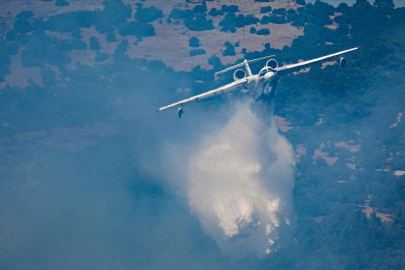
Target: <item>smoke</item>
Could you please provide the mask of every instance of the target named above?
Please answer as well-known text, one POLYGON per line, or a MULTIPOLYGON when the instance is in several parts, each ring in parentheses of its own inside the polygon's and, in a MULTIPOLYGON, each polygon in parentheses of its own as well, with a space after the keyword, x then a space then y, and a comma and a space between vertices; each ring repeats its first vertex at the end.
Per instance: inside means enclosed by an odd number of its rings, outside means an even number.
POLYGON ((251 103, 238 103, 235 112, 226 125, 213 135, 204 138, 196 153, 192 156, 188 165, 188 177, 187 194, 192 211, 196 213, 206 232, 211 235, 225 254, 236 258, 248 255, 254 255, 260 258, 275 250, 281 230, 290 224, 291 200, 294 176, 294 157, 292 147, 286 139, 279 134, 273 116, 273 109, 268 113, 265 104, 251 103), (259 114, 265 115, 259 118, 259 114))

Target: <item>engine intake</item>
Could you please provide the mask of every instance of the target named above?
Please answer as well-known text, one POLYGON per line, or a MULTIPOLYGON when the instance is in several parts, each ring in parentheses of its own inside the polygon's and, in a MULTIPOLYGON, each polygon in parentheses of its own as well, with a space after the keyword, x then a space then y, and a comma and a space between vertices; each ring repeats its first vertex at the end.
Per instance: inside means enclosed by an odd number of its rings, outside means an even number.
POLYGON ((235 73, 234 71, 233 77, 235 81, 241 79, 245 78, 246 76, 246 72, 242 69, 237 69, 236 71, 235 69, 235 73))
POLYGON ((178 111, 177 113, 179 118, 181 119, 184 113, 184 111, 182 107, 180 107, 179 106, 178 111))
POLYGON ((339 60, 339 64, 342 68, 346 66, 347 63, 345 58, 344 57, 340 57, 339 60))
POLYGON ((269 68, 276 69, 278 67, 278 63, 275 59, 271 59, 266 62, 266 66, 271 67, 269 68))

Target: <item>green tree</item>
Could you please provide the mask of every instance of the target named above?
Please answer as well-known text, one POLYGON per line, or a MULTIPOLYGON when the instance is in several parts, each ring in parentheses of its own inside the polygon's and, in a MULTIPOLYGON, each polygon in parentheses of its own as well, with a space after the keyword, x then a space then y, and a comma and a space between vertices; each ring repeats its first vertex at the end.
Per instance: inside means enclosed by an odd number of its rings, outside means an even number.
POLYGON ((225 45, 226 49, 223 51, 222 55, 225 56, 229 56, 236 55, 235 49, 233 45, 228 41, 226 41, 224 45, 225 45))
POLYGON ((143 23, 148 23, 156 20, 160 18, 163 18, 163 14, 161 10, 153 6, 152 6, 148 8, 143 8, 142 4, 137 4, 137 9, 135 14, 135 18, 138 22, 143 23))
POLYGON ((189 46, 192 47, 198 47, 200 46, 199 39, 196 37, 191 37, 189 40, 189 46))
POLYGON ((264 6, 266 7, 261 7, 260 12, 261 13, 267 13, 271 11, 272 9, 272 7, 270 6, 264 6))
POLYGON ((270 30, 266 28, 265 29, 261 29, 256 32, 257 35, 269 35, 270 34, 270 30))
POLYGON ((100 50, 101 48, 101 46, 99 42, 96 37, 92 37, 90 38, 90 42, 89 46, 91 50, 100 50))
POLYGON ((63 6, 61 7, 65 6, 69 6, 69 2, 68 2, 65 0, 57 0, 55 4, 55 6, 63 6))
POLYGON ((196 50, 192 50, 189 52, 189 56, 192 56, 190 57, 197 55, 202 55, 206 53, 207 52, 203 49, 194 49, 196 50))
POLYGON ((375 0, 375 1, 373 5, 378 8, 389 9, 393 9, 395 6, 393 0, 375 0))

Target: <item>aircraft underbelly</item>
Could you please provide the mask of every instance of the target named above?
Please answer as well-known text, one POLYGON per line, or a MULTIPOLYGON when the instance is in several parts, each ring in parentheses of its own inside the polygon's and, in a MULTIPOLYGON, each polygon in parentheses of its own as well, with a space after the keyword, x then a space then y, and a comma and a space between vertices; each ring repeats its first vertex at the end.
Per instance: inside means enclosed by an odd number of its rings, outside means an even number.
POLYGON ((270 82, 266 82, 261 85, 252 93, 252 97, 255 101, 260 99, 264 97, 262 96, 270 96, 271 98, 274 97, 275 91, 275 84, 274 84, 270 82))

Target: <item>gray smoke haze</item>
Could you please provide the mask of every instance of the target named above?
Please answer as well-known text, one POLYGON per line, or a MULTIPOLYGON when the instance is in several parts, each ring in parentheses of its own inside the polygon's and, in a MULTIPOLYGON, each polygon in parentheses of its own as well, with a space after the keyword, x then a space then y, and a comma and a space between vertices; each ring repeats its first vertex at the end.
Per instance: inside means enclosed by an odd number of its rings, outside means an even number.
MULTIPOLYGON (((265 116, 268 120, 262 120, 250 107, 257 104, 246 102, 236 104, 234 114, 225 125, 204 138, 196 151, 189 160, 188 166, 186 190, 192 211, 196 213, 206 232, 213 237, 224 253, 232 257, 238 258, 248 255, 254 255, 260 258, 273 251, 273 244, 278 240, 278 228, 290 225, 291 199, 294 176, 294 157, 292 147, 286 139, 279 134, 272 113, 265 116)), ((259 111, 264 109, 263 105, 259 111)))

